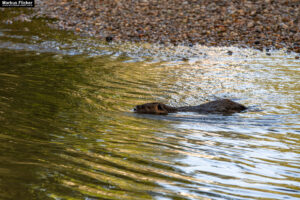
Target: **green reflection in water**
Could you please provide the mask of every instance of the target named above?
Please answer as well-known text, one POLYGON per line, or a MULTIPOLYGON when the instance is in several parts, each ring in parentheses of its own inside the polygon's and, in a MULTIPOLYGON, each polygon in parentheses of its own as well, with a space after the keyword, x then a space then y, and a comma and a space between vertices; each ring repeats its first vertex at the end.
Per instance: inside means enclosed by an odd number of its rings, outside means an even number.
MULTIPOLYGON (((38 56, 31 52, 15 52, 2 50, 0 55, 1 85, 0 91, 1 101, 1 147, 2 162, 9 171, 2 180, 1 189, 3 189, 2 195, 8 199, 22 199, 24 195, 28 197, 38 195, 42 185, 47 185, 53 187, 58 181, 56 180, 57 172, 49 169, 49 162, 55 159, 54 155, 62 151, 64 147, 55 140, 56 137, 64 137, 65 131, 59 125, 58 113, 71 110, 79 103, 77 99, 69 100, 68 90, 73 89, 72 82, 80 79, 80 67, 72 67, 72 65, 51 61, 52 55, 48 55, 38 56), (28 193, 32 194, 28 196, 28 193)), ((45 199, 44 192, 40 191, 45 199)))
MULTIPOLYGON (((156 180, 170 181, 178 179, 162 175, 173 168, 155 161, 155 155, 159 154, 160 142, 156 144, 152 137, 153 132, 165 127, 166 121, 157 122, 153 128, 148 128, 151 121, 143 119, 139 120, 125 113, 132 109, 132 102, 127 102, 134 95, 142 95, 134 88, 126 92, 123 86, 114 82, 116 77, 125 76, 130 73, 130 64, 121 66, 113 62, 108 62, 106 57, 96 58, 88 58, 84 56, 67 56, 59 57, 53 54, 45 54, 37 55, 33 52, 28 52, 1 50, 0 58, 1 134, 1 161, 3 170, 1 174, 1 197, 7 199, 19 199, 25 197, 43 199, 51 198, 57 196, 73 196, 78 198, 91 195, 104 198, 141 199, 150 198, 148 191, 152 191, 156 186, 156 180), (110 63, 106 67, 103 63, 110 63), (145 167, 150 165, 154 167, 145 167)), ((164 154, 167 163, 174 153, 164 154)), ((133 83, 124 79, 124 85, 133 83)))

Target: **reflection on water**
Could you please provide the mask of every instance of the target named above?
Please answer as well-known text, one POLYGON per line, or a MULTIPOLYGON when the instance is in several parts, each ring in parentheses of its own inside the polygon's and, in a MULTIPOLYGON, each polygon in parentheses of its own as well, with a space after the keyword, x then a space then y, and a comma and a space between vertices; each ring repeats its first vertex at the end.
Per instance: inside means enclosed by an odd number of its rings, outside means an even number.
MULTIPOLYGON (((0 130, 0 199, 162 199, 300 199, 300 151, 299 145, 300 135, 299 112, 299 61, 281 52, 272 52, 272 57, 260 53, 234 48, 234 56, 227 56, 226 49, 210 48, 195 46, 187 53, 185 47, 179 47, 162 51, 146 58, 129 56, 114 50, 108 51, 107 47, 90 52, 83 54, 70 44, 67 51, 53 51, 46 41, 32 45, 27 42, 16 41, 9 36, 13 31, 8 30, 0 32, 0 130), (139 115, 131 112, 134 105, 152 101, 161 101, 174 106, 195 105, 218 97, 226 97, 251 106, 250 111, 229 116, 211 115, 202 115, 195 113, 176 113, 165 116, 139 115), (192 58, 187 61, 182 61, 178 58, 184 55, 192 58), (164 61, 157 61, 158 55, 165 56, 164 61), (26 51, 29 45, 33 51, 26 51)), ((136 55, 145 50, 138 49, 136 55)), ((59 50, 65 49, 60 45, 59 50)))

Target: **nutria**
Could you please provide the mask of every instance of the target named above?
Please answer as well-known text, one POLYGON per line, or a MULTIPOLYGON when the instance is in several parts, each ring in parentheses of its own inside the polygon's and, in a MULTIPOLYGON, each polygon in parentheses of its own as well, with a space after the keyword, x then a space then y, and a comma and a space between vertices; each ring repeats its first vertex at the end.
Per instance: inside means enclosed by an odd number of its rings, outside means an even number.
POLYGON ((241 104, 231 101, 233 100, 225 99, 220 99, 218 100, 217 100, 198 105, 198 106, 173 107, 158 102, 142 104, 143 105, 138 105, 134 108, 134 112, 138 113, 147 114, 154 114, 167 115, 168 113, 185 112, 194 112, 206 114, 210 113, 215 114, 231 114, 243 111, 247 109, 247 107, 241 104))

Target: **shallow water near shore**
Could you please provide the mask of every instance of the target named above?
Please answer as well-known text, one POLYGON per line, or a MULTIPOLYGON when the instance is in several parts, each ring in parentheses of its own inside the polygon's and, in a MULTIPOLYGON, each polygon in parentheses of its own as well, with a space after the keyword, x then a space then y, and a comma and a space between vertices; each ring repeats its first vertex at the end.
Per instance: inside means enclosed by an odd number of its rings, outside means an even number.
POLYGON ((271 51, 269 56, 264 52, 233 47, 225 48, 215 48, 202 46, 184 47, 186 46, 168 47, 146 44, 105 44, 92 39, 81 39, 64 32, 43 32, 29 28, 18 29, 12 25, 1 25, 0 34, 0 199, 157 199, 161 200, 172 199, 295 199, 300 198, 300 108, 299 104, 300 60, 296 60, 294 53, 288 54, 283 50, 271 51), (174 106, 196 105, 217 98, 229 98, 250 107, 248 112, 241 113, 230 116, 214 115, 202 115, 195 113, 177 113, 163 116, 133 114, 132 109, 135 105, 153 101, 159 101, 174 106), (228 55, 228 51, 232 51, 233 55, 228 55))

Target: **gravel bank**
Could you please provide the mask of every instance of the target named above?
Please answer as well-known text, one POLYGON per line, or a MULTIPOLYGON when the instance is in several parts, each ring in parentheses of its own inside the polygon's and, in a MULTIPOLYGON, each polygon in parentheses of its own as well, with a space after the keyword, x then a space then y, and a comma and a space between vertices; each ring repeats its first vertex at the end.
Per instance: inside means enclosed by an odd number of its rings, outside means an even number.
POLYGON ((116 41, 134 41, 141 42, 182 44, 191 45, 197 43, 209 46, 226 46, 235 45, 245 47, 253 47, 257 49, 270 48, 274 47, 278 49, 285 47, 290 50, 300 53, 300 0, 238 0, 233 1, 221 0, 84 0, 64 0, 60 1, 50 0, 37 0, 35 10, 36 16, 45 16, 57 19, 54 26, 64 29, 86 34, 104 39, 108 36, 112 37, 116 41))

